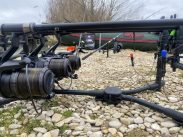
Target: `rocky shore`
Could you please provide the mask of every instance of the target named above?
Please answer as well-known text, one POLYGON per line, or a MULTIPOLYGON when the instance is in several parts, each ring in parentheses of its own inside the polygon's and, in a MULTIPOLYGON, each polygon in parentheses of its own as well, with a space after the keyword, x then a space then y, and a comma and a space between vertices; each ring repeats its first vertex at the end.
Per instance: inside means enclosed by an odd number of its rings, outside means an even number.
MULTIPOLYGON (((95 98, 86 96, 62 95, 58 95, 50 100, 43 100, 35 101, 39 112, 42 108, 42 113, 38 115, 34 109, 30 101, 17 101, 3 107, 5 108, 0 108, 0 137, 15 137, 13 136, 22 137, 72 137, 76 136, 81 137, 158 137, 164 136, 169 137, 183 137, 183 128, 174 121, 164 115, 134 103, 123 101, 119 104, 115 106, 113 105, 108 105, 100 101, 96 101, 95 98)), ((86 60, 82 62, 82 67, 77 73, 79 77, 78 80, 74 80, 71 89, 80 89, 84 90, 89 89, 103 89, 109 86, 117 86, 123 89, 131 89, 145 84, 155 79, 156 70, 156 60, 155 62, 153 53, 149 53, 129 50, 124 50, 116 55, 110 52, 110 56, 108 59, 103 53, 97 53, 86 60), (134 53, 135 59, 135 68, 132 67, 129 57, 130 53, 134 53)), ((167 107, 183 112, 183 72, 179 70, 177 72, 173 72, 168 64, 167 67, 167 72, 165 78, 165 86, 161 92, 148 91, 135 96, 161 105, 167 107)), ((69 86, 70 80, 65 79, 59 82, 65 88, 69 86)))

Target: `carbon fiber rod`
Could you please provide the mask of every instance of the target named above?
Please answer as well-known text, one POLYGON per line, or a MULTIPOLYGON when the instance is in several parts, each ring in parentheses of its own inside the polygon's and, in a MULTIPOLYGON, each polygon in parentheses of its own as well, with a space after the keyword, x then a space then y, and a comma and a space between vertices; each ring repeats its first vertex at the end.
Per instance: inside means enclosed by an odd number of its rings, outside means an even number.
POLYGON ((79 23, 70 23, 50 24, 42 24, 38 25, 34 24, 2 24, 0 27, 0 33, 16 32, 21 33, 25 33, 34 32, 38 33, 43 32, 52 32, 71 33, 90 32, 149 32, 147 31, 154 32, 161 31, 165 29, 177 29, 180 27, 179 26, 183 25, 183 19, 173 19, 175 20, 170 19, 167 19, 163 20, 139 20, 129 21, 109 22, 89 22, 83 23, 85 22, 79 23))
POLYGON ((166 108, 156 104, 148 102, 142 99, 137 98, 132 96, 126 95, 121 95, 121 100, 124 100, 134 102, 147 107, 154 110, 164 114, 169 117, 170 117, 180 124, 183 125, 183 113, 179 112, 169 108, 166 108))

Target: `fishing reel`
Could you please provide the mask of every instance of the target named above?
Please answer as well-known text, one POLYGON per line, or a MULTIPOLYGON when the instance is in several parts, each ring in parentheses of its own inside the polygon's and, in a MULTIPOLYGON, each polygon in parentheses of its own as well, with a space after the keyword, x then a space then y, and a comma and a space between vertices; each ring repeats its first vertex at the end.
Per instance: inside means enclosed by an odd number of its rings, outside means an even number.
POLYGON ((54 75, 51 70, 50 70, 47 68, 42 68, 44 69, 38 68, 28 68, 26 71, 26 68, 24 68, 19 70, 13 71, 5 71, 1 73, 0 82, 0 95, 5 98, 9 98, 28 99, 32 97, 35 98, 46 98, 50 96, 54 87, 54 75))

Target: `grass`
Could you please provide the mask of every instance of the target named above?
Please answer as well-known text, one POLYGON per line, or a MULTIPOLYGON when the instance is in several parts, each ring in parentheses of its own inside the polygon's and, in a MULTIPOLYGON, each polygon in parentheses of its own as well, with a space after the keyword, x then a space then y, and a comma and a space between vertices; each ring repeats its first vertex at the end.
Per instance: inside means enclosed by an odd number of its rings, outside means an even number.
POLYGON ((59 97, 55 97, 49 100, 47 100, 42 104, 42 108, 45 110, 49 109, 50 107, 54 107, 59 105, 60 100, 59 97))
POLYGON ((0 125, 6 127, 4 128, 8 128, 11 123, 12 125, 13 118, 14 120, 14 115, 18 113, 21 109, 21 107, 20 106, 16 106, 16 107, 9 108, 1 110, 0 113, 0 125))
POLYGON ((65 124, 63 126, 59 128, 59 129, 62 134, 67 130, 69 129, 69 126, 65 124))
POLYGON ((27 124, 25 124, 22 130, 27 133, 29 133, 27 134, 31 133, 32 130, 33 132, 33 128, 37 127, 41 127, 41 121, 40 120, 32 119, 34 120, 29 120, 27 124))
POLYGON ((183 73, 179 74, 179 77, 182 78, 183 78, 183 73))
POLYGON ((65 111, 61 114, 66 118, 71 117, 73 113, 73 111, 69 110, 65 111))

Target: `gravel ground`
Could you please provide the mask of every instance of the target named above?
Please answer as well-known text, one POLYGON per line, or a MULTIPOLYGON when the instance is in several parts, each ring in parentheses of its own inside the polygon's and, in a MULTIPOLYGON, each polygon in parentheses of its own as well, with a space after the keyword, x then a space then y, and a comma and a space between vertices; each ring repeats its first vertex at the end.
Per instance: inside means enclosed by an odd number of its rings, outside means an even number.
MULTIPOLYGON (((162 136, 171 137, 183 137, 183 128, 179 126, 171 119, 162 114, 156 112, 147 108, 131 102, 122 102, 116 106, 112 105, 108 105, 99 101, 95 101, 94 97, 66 95, 59 95, 50 100, 41 100, 36 102, 38 109, 42 108, 42 114, 37 115, 30 101, 20 101, 14 102, 0 109, 0 136, 7 137, 11 136, 30 137, 47 137, 70 136, 78 136, 83 137, 87 136, 92 137, 139 137, 158 137, 162 136)), ((77 73, 80 79, 76 80, 73 80, 72 89, 102 89, 108 86, 117 86, 123 89, 129 89, 143 85, 154 79, 156 62, 153 66, 153 53, 149 53, 137 51, 134 52, 135 60, 135 72, 130 62, 129 55, 134 51, 129 50, 125 50, 117 54, 110 53, 110 57, 108 59, 103 53, 97 53, 86 60, 82 62, 82 68, 77 73)), ((148 91, 144 93, 138 94, 136 96, 161 105, 167 107, 183 112, 183 93, 183 75, 182 71, 172 72, 170 67, 167 64, 167 72, 165 78, 165 88, 160 92, 156 92, 148 91)), ((70 81, 65 79, 59 82, 66 88, 69 84, 70 81)))

